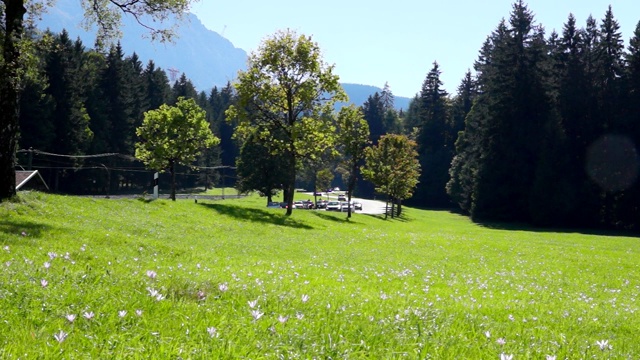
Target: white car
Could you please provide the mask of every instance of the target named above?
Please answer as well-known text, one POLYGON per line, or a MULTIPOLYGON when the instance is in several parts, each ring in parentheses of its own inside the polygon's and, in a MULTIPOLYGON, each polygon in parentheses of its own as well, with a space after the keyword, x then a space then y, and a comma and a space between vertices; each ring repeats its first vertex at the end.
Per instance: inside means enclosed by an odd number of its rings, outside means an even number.
POLYGON ((350 210, 348 209, 351 208, 351 212, 355 211, 354 210, 353 203, 350 203, 345 201, 340 203, 341 207, 340 211, 342 212, 346 212, 350 210))
POLYGON ((336 201, 328 201, 326 205, 326 211, 339 211, 341 210, 341 206, 340 202, 336 201))

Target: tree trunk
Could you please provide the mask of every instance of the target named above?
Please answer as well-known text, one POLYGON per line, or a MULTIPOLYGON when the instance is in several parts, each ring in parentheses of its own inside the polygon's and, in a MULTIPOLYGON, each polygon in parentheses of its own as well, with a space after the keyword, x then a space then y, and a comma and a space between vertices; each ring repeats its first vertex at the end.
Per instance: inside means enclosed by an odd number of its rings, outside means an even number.
POLYGON ((175 169, 175 162, 172 161, 170 165, 171 181, 171 194, 170 196, 172 201, 175 201, 176 199, 176 188, 175 169))
POLYGON ((20 43, 23 33, 23 19, 26 12, 24 5, 24 0, 3 0, 5 7, 5 33, 3 45, 3 62, 0 68, 0 110, 0 201, 10 198, 16 194, 15 177, 16 156, 19 122, 20 68, 20 43))
POLYGON ((389 211, 389 197, 387 197, 387 199, 385 203, 385 221, 388 217, 389 211))
POLYGON ((355 171, 352 167, 351 172, 348 181, 347 187, 348 199, 347 197, 348 203, 348 211, 347 218, 351 218, 351 209, 352 211, 351 205, 352 193, 355 187, 356 180, 355 171))
POLYGON ((402 201, 402 199, 397 199, 397 215, 398 217, 401 215, 402 209, 402 205, 401 207, 402 201))
POLYGON ((394 197, 391 197, 390 201, 391 203, 391 218, 393 219, 395 216, 395 204, 396 202, 394 197))
POLYGON ((292 214, 294 194, 295 194, 296 168, 295 170, 296 160, 294 155, 289 153, 289 167, 288 182, 286 186, 287 190, 286 198, 287 206, 286 216, 290 216, 292 214))

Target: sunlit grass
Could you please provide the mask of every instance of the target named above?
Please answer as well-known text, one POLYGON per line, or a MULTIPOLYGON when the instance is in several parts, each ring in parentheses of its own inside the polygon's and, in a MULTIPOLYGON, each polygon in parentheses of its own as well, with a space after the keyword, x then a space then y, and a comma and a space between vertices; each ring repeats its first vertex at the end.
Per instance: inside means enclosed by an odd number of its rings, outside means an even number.
POLYGON ((219 201, 117 200, 79 198, 25 193, 18 202, 0 203, 0 359, 35 358, 229 358, 379 358, 500 359, 500 354, 518 359, 555 357, 559 359, 589 358, 636 359, 640 356, 638 297, 640 293, 639 251, 638 238, 517 229, 475 224, 456 214, 406 208, 403 218, 385 221, 380 217, 356 214, 347 222, 345 214, 297 209, 292 217, 284 217, 284 209, 266 209, 263 197, 219 201))

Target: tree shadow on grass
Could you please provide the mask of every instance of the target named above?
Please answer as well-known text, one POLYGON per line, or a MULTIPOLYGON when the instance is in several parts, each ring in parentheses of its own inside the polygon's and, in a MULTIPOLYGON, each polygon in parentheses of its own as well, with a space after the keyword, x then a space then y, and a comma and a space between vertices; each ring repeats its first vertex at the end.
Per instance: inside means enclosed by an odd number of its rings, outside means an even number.
POLYGON ((397 215, 392 218, 389 214, 385 219, 385 214, 362 214, 364 215, 381 220, 386 221, 394 221, 405 222, 409 222, 410 220, 406 215, 406 209, 403 209, 402 215, 398 216, 397 215))
POLYGON ((41 238, 45 232, 52 230, 50 226, 39 223, 26 221, 4 219, 0 221, 0 234, 4 234, 20 236, 24 236, 32 238, 41 238))
POLYGON ((316 211, 312 214, 324 220, 335 222, 344 223, 356 223, 357 221, 353 215, 353 213, 351 218, 347 218, 347 216, 346 212, 341 212, 337 214, 344 214, 344 217, 338 216, 333 215, 335 214, 330 214, 324 213, 321 211, 316 211))
POLYGON ((513 222, 487 221, 472 219, 473 223, 479 226, 489 229, 513 231, 540 232, 547 233, 576 234, 615 237, 631 237, 640 238, 638 231, 624 230, 591 228, 559 227, 551 227, 537 226, 520 222, 513 222))
POLYGON ((249 208, 226 204, 222 204, 200 203, 200 205, 217 212, 220 214, 232 217, 239 220, 251 222, 272 224, 282 226, 305 229, 313 229, 313 227, 279 213, 258 209, 249 208))

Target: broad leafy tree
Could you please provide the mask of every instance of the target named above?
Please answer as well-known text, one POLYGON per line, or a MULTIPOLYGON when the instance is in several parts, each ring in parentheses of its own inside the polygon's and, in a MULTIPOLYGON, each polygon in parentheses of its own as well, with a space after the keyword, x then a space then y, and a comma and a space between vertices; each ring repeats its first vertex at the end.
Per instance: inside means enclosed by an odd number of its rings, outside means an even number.
MULTIPOLYGON (((365 157, 365 149, 369 143, 369 128, 368 123, 364 119, 361 110, 353 105, 341 108, 337 117, 338 145, 342 153, 344 165, 348 173, 347 190, 348 201, 350 202, 352 197, 360 167, 365 157)), ((351 207, 349 207, 347 218, 351 217, 351 207)))
POLYGON ((162 105, 159 109, 146 111, 143 124, 135 131, 140 140, 136 145, 135 156, 143 162, 149 168, 161 172, 169 170, 171 175, 171 199, 175 201, 175 165, 190 165, 202 150, 218 144, 219 140, 212 133, 206 120, 204 111, 191 99, 180 98, 175 106, 162 105))
POLYGON ((248 70, 239 72, 236 87, 238 99, 236 105, 230 107, 226 114, 229 119, 237 121, 236 134, 240 139, 254 133, 274 147, 274 153, 282 156, 285 162, 287 180, 285 186, 286 200, 288 204, 287 215, 291 215, 296 177, 296 169, 302 158, 317 156, 324 149, 333 145, 334 133, 331 122, 321 115, 331 113, 333 105, 337 100, 346 100, 346 96, 338 81, 338 76, 333 73, 333 66, 329 66, 323 62, 319 46, 310 37, 287 30, 278 32, 263 42, 257 51, 250 55, 248 70))
POLYGON ((390 200, 392 204, 391 213, 392 217, 401 215, 401 201, 411 197, 417 184, 420 173, 420 164, 418 160, 417 146, 415 142, 403 135, 390 134, 381 137, 377 145, 367 148, 365 154, 366 162, 362 170, 363 177, 374 184, 377 192, 387 195, 387 207, 390 200), (397 203, 397 212, 394 208, 397 203))

